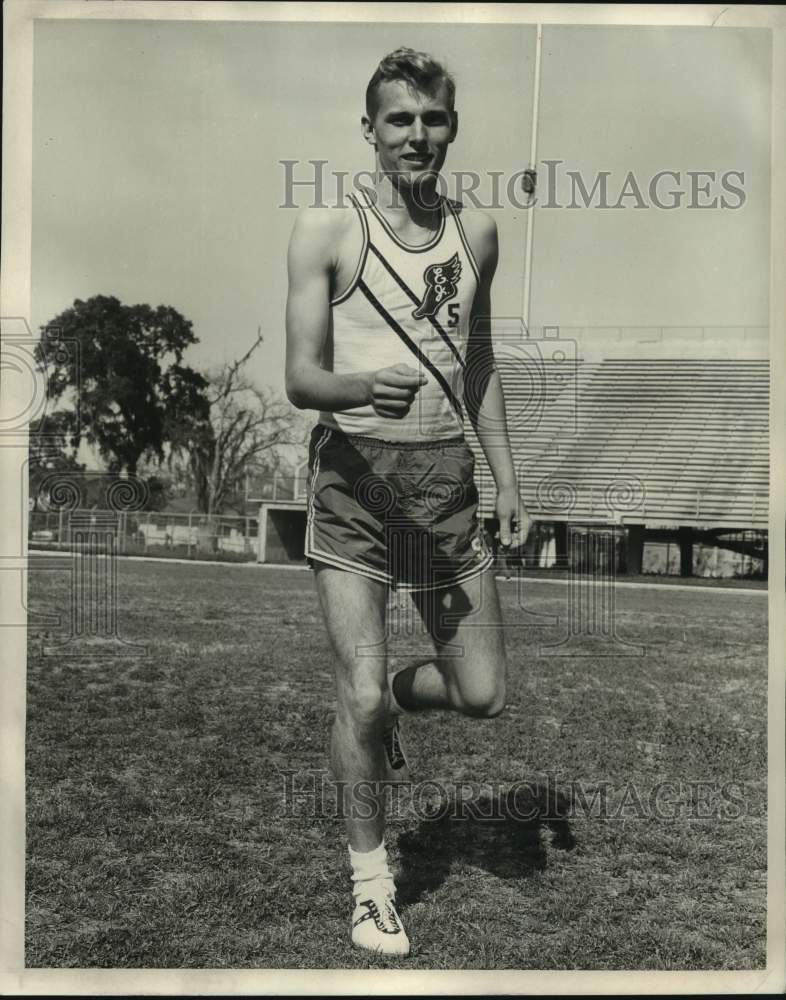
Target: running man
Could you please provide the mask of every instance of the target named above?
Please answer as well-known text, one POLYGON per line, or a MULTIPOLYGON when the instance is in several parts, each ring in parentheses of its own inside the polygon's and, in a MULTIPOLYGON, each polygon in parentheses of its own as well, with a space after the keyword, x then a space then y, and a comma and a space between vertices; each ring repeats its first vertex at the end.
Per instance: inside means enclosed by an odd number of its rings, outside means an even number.
POLYGON ((446 709, 481 718, 498 716, 505 704, 505 656, 492 556, 478 521, 473 453, 464 440, 464 416, 472 422, 495 479, 501 545, 524 541, 530 521, 519 495, 506 427, 503 393, 490 342, 490 288, 497 261, 497 226, 486 213, 466 210, 438 194, 438 176, 457 131, 453 79, 430 55, 400 48, 383 59, 368 85, 361 133, 376 152, 376 183, 351 195, 345 208, 309 208, 299 212, 290 242, 286 377, 288 397, 295 406, 320 411, 311 439, 306 548, 336 659, 337 711, 330 744, 335 780, 342 782, 353 886, 352 943, 359 947, 390 954, 407 955, 411 947, 395 905, 395 886, 384 843, 384 795, 377 795, 378 810, 368 818, 368 789, 407 775, 397 719, 408 711, 446 709), (387 674, 386 611, 389 587, 408 588, 435 646, 434 658, 387 674))

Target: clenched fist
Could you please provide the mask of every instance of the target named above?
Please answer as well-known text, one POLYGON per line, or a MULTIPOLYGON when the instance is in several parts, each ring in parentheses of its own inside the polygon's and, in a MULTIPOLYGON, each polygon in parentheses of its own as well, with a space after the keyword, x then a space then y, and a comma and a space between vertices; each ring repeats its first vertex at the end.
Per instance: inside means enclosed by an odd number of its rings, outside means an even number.
POLYGON ((403 362, 377 371, 370 377, 369 402, 378 416, 401 420, 409 411, 417 393, 427 381, 425 376, 403 362))

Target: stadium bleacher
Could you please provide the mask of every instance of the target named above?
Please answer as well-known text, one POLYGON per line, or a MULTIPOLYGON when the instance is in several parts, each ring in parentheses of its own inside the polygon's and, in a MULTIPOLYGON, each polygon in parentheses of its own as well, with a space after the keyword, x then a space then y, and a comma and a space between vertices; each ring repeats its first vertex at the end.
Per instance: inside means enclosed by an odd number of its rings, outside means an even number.
MULTIPOLYGON (((538 420, 518 419, 515 414, 532 412, 523 382, 501 366, 507 403, 510 438, 526 503, 536 517, 603 523, 637 522, 653 528, 675 526, 767 529, 769 476, 768 429, 769 364, 761 360, 639 360, 631 358, 576 364, 575 371, 560 382, 545 380, 555 387, 538 420)), ((475 440, 482 516, 493 516, 494 490, 487 464, 475 440)))
MULTIPOLYGON (((628 338, 618 345, 578 343, 580 358, 572 359, 564 347, 575 340, 538 340, 539 348, 522 350, 522 340, 505 342, 496 357, 505 392, 509 434, 523 496, 534 519, 555 524, 564 554, 566 525, 613 526, 625 532, 630 553, 628 571, 640 571, 644 539, 672 539, 684 549, 683 572, 690 572, 692 542, 699 540, 738 550, 733 532, 767 532, 768 522, 769 468, 769 368, 765 331, 755 327, 749 337, 730 330, 726 339, 668 341, 665 336, 628 338)), ((490 470, 475 435, 468 436, 476 456, 481 516, 489 522, 494 516, 495 489, 490 470)), ((766 561, 766 543, 757 554, 766 561)))

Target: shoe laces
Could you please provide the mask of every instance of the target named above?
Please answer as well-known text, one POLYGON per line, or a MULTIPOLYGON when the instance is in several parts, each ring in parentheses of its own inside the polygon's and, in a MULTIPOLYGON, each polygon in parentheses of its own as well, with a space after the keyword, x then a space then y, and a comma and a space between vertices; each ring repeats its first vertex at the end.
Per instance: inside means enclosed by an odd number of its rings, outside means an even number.
POLYGON ((391 766, 395 768, 400 767, 405 763, 405 760, 401 744, 398 719, 393 724, 386 729, 384 735, 384 743, 386 752, 391 766))
POLYGON ((390 934, 396 934, 403 931, 398 914, 395 908, 394 896, 390 892, 385 891, 382 899, 371 897, 364 899, 357 897, 356 906, 366 908, 366 912, 353 922, 355 926, 371 918, 380 932, 390 934))

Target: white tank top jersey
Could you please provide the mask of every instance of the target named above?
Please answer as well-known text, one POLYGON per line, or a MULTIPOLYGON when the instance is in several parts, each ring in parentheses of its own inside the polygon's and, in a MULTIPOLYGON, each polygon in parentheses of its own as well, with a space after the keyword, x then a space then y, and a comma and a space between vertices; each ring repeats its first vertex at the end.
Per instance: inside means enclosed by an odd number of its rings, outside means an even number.
POLYGON ((331 301, 330 319, 323 361, 325 368, 339 374, 377 370, 405 362, 429 381, 419 389, 408 414, 402 419, 379 417, 370 405, 343 411, 320 413, 319 423, 342 432, 390 441, 431 441, 463 435, 463 375, 472 307, 479 280, 478 268, 460 222, 458 206, 442 197, 439 226, 433 237, 424 245, 412 246, 401 241, 365 192, 350 196, 363 231, 363 247, 354 277, 347 288, 331 301))

